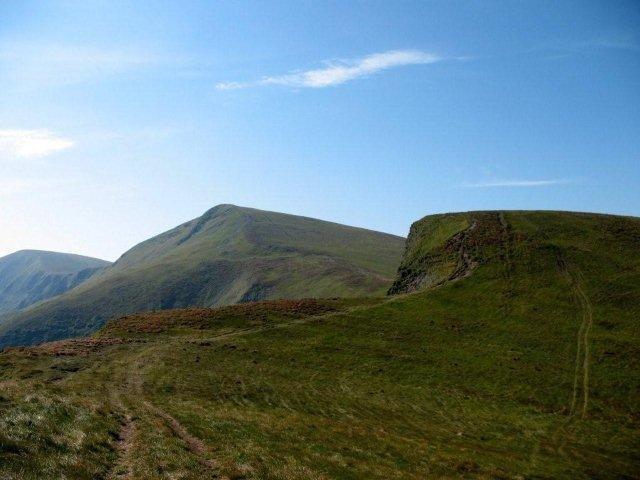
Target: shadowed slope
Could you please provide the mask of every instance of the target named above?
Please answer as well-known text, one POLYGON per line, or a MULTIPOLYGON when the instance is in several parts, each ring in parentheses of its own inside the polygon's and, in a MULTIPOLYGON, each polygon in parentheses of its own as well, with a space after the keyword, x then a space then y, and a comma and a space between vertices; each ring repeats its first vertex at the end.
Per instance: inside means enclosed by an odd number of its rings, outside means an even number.
POLYGON ((47 299, 65 292, 75 287, 108 266, 110 262, 78 255, 62 253, 32 250, 23 250, 0 258, 0 314, 22 309, 36 302, 47 299))
POLYGON ((139 244, 124 254, 114 265, 84 284, 62 296, 14 316, 0 326, 0 346, 26 344, 86 334, 96 330, 108 319, 118 315, 148 310, 198 306, 213 306, 265 299, 314 297, 357 296, 383 293, 391 283, 403 250, 404 238, 309 218, 220 204, 202 216, 139 244))

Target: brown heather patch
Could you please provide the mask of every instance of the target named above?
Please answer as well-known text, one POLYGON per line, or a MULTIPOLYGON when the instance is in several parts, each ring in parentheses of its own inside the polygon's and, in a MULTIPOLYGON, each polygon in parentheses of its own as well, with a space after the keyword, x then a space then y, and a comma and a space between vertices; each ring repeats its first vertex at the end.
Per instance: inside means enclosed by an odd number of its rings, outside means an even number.
POLYGON ((285 319, 294 319, 323 314, 339 310, 339 302, 331 300, 301 299, 303 300, 279 300, 248 303, 217 308, 194 308, 156 311, 126 316, 109 322, 102 331, 104 335, 123 333, 160 333, 171 328, 182 327, 201 329, 206 329, 214 327, 222 321, 240 320, 250 326, 260 325, 266 322, 270 316, 285 319))
POLYGON ((10 347, 5 349, 5 352, 20 352, 27 356, 85 356, 102 348, 108 346, 126 343, 126 340, 119 338, 98 337, 94 338, 87 338, 63 340, 47 343, 29 347, 10 347))

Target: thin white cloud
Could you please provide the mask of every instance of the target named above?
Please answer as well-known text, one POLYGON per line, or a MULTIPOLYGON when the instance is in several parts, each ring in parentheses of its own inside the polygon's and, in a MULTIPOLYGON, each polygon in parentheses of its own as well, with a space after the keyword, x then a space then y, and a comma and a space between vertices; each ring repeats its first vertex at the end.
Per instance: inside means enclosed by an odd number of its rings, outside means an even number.
POLYGON ((418 50, 397 50, 372 54, 356 60, 337 61, 329 62, 327 67, 277 76, 264 77, 260 80, 251 82, 220 82, 215 87, 220 90, 232 90, 267 85, 279 85, 297 88, 321 88, 338 85, 359 78, 392 68, 404 66, 435 63, 443 59, 439 56, 418 50))
POLYGON ((24 130, 10 129, 8 130, 0 130, 0 160, 8 160, 38 158, 46 156, 65 149, 71 148, 75 143, 70 139, 58 136, 47 130, 24 130))
POLYGON ((461 187, 466 188, 485 188, 508 187, 535 187, 557 185, 570 183, 570 180, 560 179, 551 179, 547 180, 504 180, 462 184, 461 187))
POLYGON ((252 87, 253 86, 257 86, 261 85, 261 82, 218 82, 215 87, 219 90, 234 90, 252 87))

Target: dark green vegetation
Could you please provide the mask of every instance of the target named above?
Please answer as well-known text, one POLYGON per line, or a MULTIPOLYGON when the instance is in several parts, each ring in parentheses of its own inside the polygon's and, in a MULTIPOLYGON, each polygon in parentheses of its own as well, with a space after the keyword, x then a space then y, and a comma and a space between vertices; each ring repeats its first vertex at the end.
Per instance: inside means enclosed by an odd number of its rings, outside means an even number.
POLYGON ((73 288, 108 266, 109 262, 93 258, 77 255, 53 252, 30 250, 24 250, 0 258, 0 315, 21 309, 35 303, 61 294, 73 288))
POLYGON ((580 478, 640 478, 640 219, 581 214, 526 212, 477 212, 428 217, 414 225, 394 292, 410 292, 384 299, 281 301, 234 306, 216 310, 198 309, 133 315, 110 323, 93 337, 5 351, 0 357, 0 478, 224 478, 269 479, 580 478))
POLYGON ((129 250, 111 267, 66 294, 14 315, 0 325, 0 346, 29 344, 88 334, 100 328, 106 320, 121 315, 148 310, 179 308, 194 306, 214 306, 266 299, 314 297, 350 297, 383 294, 392 282, 404 248, 404 238, 309 218, 220 204, 200 217, 144 242, 129 250))

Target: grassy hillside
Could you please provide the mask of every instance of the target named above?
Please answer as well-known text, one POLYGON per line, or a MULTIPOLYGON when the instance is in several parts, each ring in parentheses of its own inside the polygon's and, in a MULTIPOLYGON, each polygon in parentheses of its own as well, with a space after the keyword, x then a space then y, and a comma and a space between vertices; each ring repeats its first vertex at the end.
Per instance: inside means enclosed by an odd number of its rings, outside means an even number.
POLYGON ((0 315, 21 309, 35 303, 61 294, 75 287, 108 266, 109 262, 93 258, 71 254, 32 250, 23 250, 0 258, 0 315))
POLYGON ((220 204, 200 217, 135 246, 101 274, 64 295, 13 316, 0 325, 0 346, 30 344, 91 333, 115 316, 148 310, 178 308, 193 306, 213 306, 265 299, 315 297, 351 297, 384 293, 392 283, 404 246, 404 238, 309 218, 220 204))
POLYGON ((413 292, 377 299, 257 303, 216 309, 181 310, 132 315, 110 323, 94 337, 6 351, 0 355, 0 478, 106 478, 387 479, 460 478, 601 479, 640 478, 640 446, 640 219, 550 212, 475 212, 426 218, 414 225, 395 290, 413 292))

